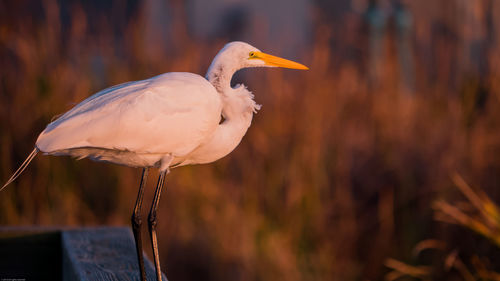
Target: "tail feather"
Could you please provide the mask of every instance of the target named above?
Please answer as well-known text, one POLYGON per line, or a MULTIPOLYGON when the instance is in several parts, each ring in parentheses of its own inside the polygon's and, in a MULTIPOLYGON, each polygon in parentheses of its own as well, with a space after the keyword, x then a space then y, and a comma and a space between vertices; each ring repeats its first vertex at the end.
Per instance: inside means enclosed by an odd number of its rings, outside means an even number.
POLYGON ((18 177, 26 168, 35 157, 39 151, 39 149, 35 147, 34 149, 26 159, 16 171, 10 178, 0 189, 0 191, 1 191, 18 177))

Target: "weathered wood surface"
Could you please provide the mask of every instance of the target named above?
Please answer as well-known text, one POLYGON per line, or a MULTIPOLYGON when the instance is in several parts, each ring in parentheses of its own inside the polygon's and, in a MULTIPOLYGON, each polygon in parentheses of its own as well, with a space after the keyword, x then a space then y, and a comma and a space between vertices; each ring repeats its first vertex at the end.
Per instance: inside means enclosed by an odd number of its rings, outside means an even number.
MULTIPOLYGON (((110 280, 140 280, 140 275, 137 260, 133 236, 129 228, 106 228, 89 228, 70 230, 62 232, 63 257, 63 268, 66 269, 63 273, 63 281, 78 280, 110 280)), ((154 268, 152 264, 149 260, 145 260, 145 264, 148 280, 156 280, 154 268)), ((167 280, 165 276, 162 277, 167 280)))
MULTIPOLYGON (((132 233, 130 229, 126 227, 59 228, 24 228, 2 227, 0 231, 0 279, 50 280, 79 280, 84 281, 125 280, 140 280, 140 275, 138 267, 135 247, 132 233)), ((145 264, 148 280, 156 280, 154 267, 150 261, 145 258, 145 264)), ((168 280, 163 275, 164 281, 168 280)))

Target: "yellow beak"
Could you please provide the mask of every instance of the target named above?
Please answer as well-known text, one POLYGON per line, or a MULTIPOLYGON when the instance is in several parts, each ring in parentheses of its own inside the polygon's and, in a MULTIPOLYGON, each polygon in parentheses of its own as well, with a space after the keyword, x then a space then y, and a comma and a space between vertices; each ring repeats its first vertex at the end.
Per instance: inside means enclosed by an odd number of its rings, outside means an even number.
POLYGON ((292 61, 275 56, 271 55, 261 52, 253 52, 251 57, 250 55, 250 59, 260 59, 266 63, 264 64, 271 66, 287 68, 294 69, 308 70, 309 68, 306 66, 302 64, 292 61))

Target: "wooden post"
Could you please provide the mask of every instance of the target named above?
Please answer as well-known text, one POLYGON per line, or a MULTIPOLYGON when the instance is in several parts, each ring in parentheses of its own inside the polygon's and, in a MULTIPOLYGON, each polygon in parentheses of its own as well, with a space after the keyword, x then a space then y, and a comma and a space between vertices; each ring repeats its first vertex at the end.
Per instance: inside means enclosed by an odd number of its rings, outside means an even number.
MULTIPOLYGON (((73 228, 14 227, 0 227, 0 279, 33 280, 82 280, 140 280, 140 275, 132 232, 128 227, 97 227, 73 228)), ((154 268, 151 262, 145 258, 145 266, 148 280, 156 280, 154 268)), ((167 279, 163 274, 163 281, 167 279)))

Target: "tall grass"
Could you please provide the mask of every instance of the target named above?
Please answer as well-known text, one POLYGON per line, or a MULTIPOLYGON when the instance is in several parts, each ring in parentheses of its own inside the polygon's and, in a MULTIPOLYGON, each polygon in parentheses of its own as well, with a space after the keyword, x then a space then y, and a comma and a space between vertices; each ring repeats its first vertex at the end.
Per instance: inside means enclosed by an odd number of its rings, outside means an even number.
MULTIPOLYGON (((476 251, 470 256, 464 255, 460 252, 469 250, 465 243, 449 243, 445 241, 433 239, 428 239, 418 243, 413 250, 414 258, 422 257, 424 251, 434 253, 433 266, 423 265, 412 265, 390 258, 386 260, 385 265, 392 270, 385 275, 385 280, 390 281, 406 277, 421 280, 454 280, 458 278, 469 281, 482 280, 500 280, 500 274, 489 267, 496 267, 496 256, 488 256, 489 249, 484 257, 482 251, 476 251)), ((498 249, 500 245, 498 239, 500 232, 499 207, 482 190, 470 187, 459 174, 455 173, 451 176, 453 182, 467 201, 450 203, 440 198, 434 203, 435 215, 436 220, 459 226, 473 231, 487 240, 498 249)))
MULTIPOLYGON (((360 33, 350 44, 360 50, 361 60, 342 60, 343 50, 338 44, 348 35, 317 20, 311 43, 300 60, 312 69, 307 72, 272 70, 247 70, 241 76, 263 106, 239 147, 229 156, 213 164, 178 168, 168 175, 165 194, 161 202, 159 232, 163 268, 171 280, 381 280, 387 271, 384 265, 385 258, 410 259, 413 246, 419 241, 434 237, 454 243, 465 241, 464 255, 485 254, 498 261, 500 253, 478 238, 433 221, 432 201, 450 196, 453 184, 448 175, 454 170, 483 188, 497 201, 500 164, 499 95, 498 46, 494 42, 485 54, 489 62, 486 72, 472 71, 464 74, 453 71, 454 61, 462 59, 453 36, 432 35, 420 3, 415 8, 416 89, 414 96, 402 95, 393 39, 387 38, 387 55, 380 82, 376 87, 368 83, 366 40, 360 18, 352 15, 345 21, 346 29, 360 33)), ((62 20, 59 2, 47 0, 38 5, 25 2, 6 4, 0 12, 0 177, 5 180, 31 150, 38 134, 52 118, 103 87, 170 71, 189 71, 204 74, 212 58, 226 41, 223 37, 211 42, 199 42, 181 29, 171 33, 173 45, 146 46, 144 39, 145 18, 141 12, 119 25, 110 24, 106 16, 89 18, 88 12, 79 4, 70 7, 70 17, 62 20)), ((139 181, 140 170, 60 157, 39 156, 13 186, 0 193, 0 223, 6 225, 28 224, 43 225, 119 225, 128 224, 139 181)), ((450 33, 460 34, 461 27, 448 23, 447 9, 431 19, 445 26, 450 33)), ((156 173, 151 173, 145 200, 151 200, 156 173)), ((500 271, 496 262, 490 270, 500 271)))

